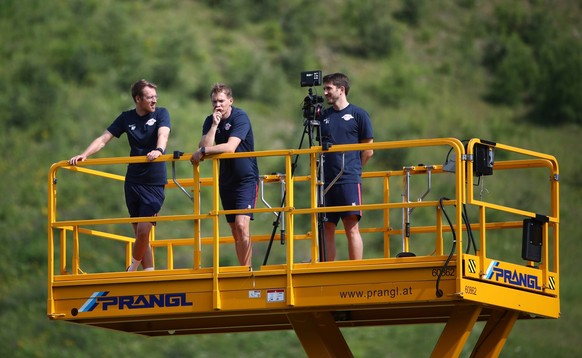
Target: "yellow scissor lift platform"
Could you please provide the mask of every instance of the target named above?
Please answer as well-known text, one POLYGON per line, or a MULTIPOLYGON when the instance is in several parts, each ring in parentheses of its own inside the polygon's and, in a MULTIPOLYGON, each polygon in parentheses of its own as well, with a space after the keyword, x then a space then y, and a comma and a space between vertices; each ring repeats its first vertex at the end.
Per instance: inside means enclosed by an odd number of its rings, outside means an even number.
MULTIPOLYGON (((85 178, 98 178, 111 186, 125 179, 115 171, 126 164, 146 162, 144 157, 90 159, 74 167, 63 161, 51 166, 48 181, 48 318, 152 336, 281 330, 294 329, 308 356, 352 356, 340 328, 366 326, 435 323, 447 323, 431 354, 436 357, 458 356, 477 321, 487 321, 472 356, 497 356, 517 319, 559 318, 559 174, 557 161, 550 155, 478 139, 461 142, 454 137, 334 146, 326 150, 316 146, 306 149, 280 150, 227 154, 209 157, 200 167, 189 165, 190 154, 176 153, 158 158, 172 165, 173 177, 166 190, 188 194, 191 205, 172 205, 184 211, 151 218, 77 218, 65 201, 73 182, 85 178), (284 240, 284 252, 274 264, 266 260, 257 269, 221 264, 226 256, 234 256, 231 237, 223 222, 225 213, 242 213, 220 209, 218 191, 218 159, 255 155, 260 163, 279 160, 285 173, 261 175, 260 194, 264 203, 251 210, 257 218, 265 216, 277 217, 273 225, 284 227, 284 232, 261 233, 256 220, 251 225, 253 243, 268 243, 268 253, 274 240, 284 240), (323 208, 317 203, 322 192, 319 164, 327 152, 373 149, 376 154, 368 166, 385 169, 363 172, 364 204, 358 207, 365 213, 360 228, 365 244, 365 260, 326 261, 317 228, 324 211, 343 211, 348 207, 323 208), (131 257, 132 237, 122 234, 121 228, 138 221, 157 221, 150 240, 157 263, 156 271, 123 272, 131 257), (113 270, 102 269, 88 258, 109 253, 84 252, 89 241, 93 251, 116 244, 124 251, 125 265, 113 270), (447 156, 443 164, 388 167, 390 155, 436 155, 441 151, 447 156), (527 193, 534 197, 500 198, 490 194, 495 188, 533 186, 527 193), (157 237, 163 229, 179 224, 190 232, 184 237, 157 237), (178 267, 175 263, 185 249, 192 262, 188 267, 178 267), (191 177, 175 178, 176 164, 193 172, 191 177), (298 159, 309 162, 307 173, 294 173, 298 159), (265 198, 276 192, 282 205, 270 206, 265 198), (373 258, 367 248, 374 242, 384 250, 373 258), (418 199, 409 194, 419 188, 425 192, 418 199), (435 191, 447 194, 429 201, 435 191), (391 248, 391 242, 401 243, 401 248, 391 248), (60 196, 57 209, 57 182, 60 196)), ((338 230, 336 241, 344 240, 342 230, 338 230)))

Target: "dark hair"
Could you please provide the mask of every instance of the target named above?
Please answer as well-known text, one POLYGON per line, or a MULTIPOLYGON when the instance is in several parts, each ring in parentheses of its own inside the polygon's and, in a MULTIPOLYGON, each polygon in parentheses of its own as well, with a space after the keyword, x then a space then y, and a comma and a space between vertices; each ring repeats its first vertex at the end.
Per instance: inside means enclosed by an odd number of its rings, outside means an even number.
POLYGON ((323 82, 324 84, 330 82, 335 86, 338 87, 344 87, 346 96, 348 95, 350 87, 350 82, 348 76, 342 73, 333 73, 327 75, 323 77, 323 82))
POLYGON ((232 90, 230 87, 223 83, 217 83, 215 84, 214 84, 210 92, 210 97, 215 94, 221 93, 221 92, 225 94, 228 98, 232 98, 232 90))
POLYGON ((135 98, 137 97, 135 96, 143 96, 143 90, 146 86, 147 87, 155 89, 158 87, 156 85, 144 79, 141 79, 134 83, 131 88, 131 92, 134 102, 136 102, 135 98))

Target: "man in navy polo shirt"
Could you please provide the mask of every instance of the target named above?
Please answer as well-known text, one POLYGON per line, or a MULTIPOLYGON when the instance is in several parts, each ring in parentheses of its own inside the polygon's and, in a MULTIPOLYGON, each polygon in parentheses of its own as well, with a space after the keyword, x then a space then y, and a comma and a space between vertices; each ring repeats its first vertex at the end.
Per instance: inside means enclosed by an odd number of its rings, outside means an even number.
MULTIPOLYGON (((322 137, 333 145, 345 144, 368 143, 373 142, 373 131, 370 118, 367 112, 361 108, 349 103, 347 97, 350 87, 349 77, 341 73, 335 73, 324 76, 323 81, 325 98, 331 106, 322 112, 321 129, 322 137)), ((373 150, 342 152, 333 153, 327 152, 323 154, 323 163, 326 193, 324 198, 325 206, 336 206, 361 205, 362 201, 361 190, 361 178, 362 168, 373 155, 373 150)), ((363 259, 363 244, 358 225, 362 214, 361 210, 340 212, 330 212, 326 214, 327 220, 324 225, 326 256, 326 261, 334 261, 336 256, 335 231, 341 217, 348 242, 349 260, 363 259)))
MULTIPOLYGON (((161 208, 165 198, 164 188, 167 183, 167 174, 165 162, 153 162, 165 152, 167 146, 170 130, 170 114, 165 108, 156 107, 158 97, 155 84, 142 79, 132 85, 131 94, 135 104, 135 108, 121 113, 102 135, 96 138, 82 153, 71 158, 69 163, 75 165, 105 147, 114 137, 119 138, 123 133, 127 134, 130 147, 130 156, 146 156, 151 163, 133 163, 128 165, 125 180, 125 198, 130 217, 139 217, 156 216, 161 208)), ((126 271, 136 271, 141 263, 144 270, 154 270, 153 257, 149 240, 151 229, 155 223, 147 222, 132 223, 136 240, 133 247, 132 262, 126 271)))
MULTIPOLYGON (((232 106, 233 102, 232 90, 227 85, 219 83, 214 85, 210 93, 213 113, 206 117, 203 125, 202 136, 198 148, 191 157, 192 164, 197 165, 202 161, 205 155, 238 152, 254 152, 254 140, 252 128, 249 117, 242 109, 232 106)), ((220 168, 219 189, 223 210, 253 209, 256 205, 258 182, 258 167, 256 157, 247 157, 244 158, 220 159, 220 168)), ((252 244, 250 236, 250 220, 254 219, 252 213, 225 216, 230 227, 234 240, 238 260, 241 266, 251 266, 252 250, 252 244)))

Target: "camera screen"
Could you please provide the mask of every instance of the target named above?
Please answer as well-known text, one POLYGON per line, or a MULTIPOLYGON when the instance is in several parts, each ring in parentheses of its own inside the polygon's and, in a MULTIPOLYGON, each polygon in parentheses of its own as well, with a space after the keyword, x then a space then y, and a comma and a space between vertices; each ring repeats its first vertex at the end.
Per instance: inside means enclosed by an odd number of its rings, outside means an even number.
POLYGON ((323 83, 321 83, 322 79, 322 72, 321 70, 317 70, 315 71, 305 71, 301 72, 301 87, 308 87, 319 86, 323 83))

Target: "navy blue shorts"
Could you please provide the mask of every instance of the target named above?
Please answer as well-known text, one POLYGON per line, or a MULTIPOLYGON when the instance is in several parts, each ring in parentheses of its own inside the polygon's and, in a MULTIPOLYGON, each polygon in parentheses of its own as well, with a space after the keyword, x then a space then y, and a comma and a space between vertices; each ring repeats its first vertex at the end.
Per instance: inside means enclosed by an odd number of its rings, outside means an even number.
MULTIPOLYGON (((243 183, 235 188, 220 188, 220 193, 222 205, 224 210, 254 209, 256 204, 258 188, 258 184, 253 182, 251 183, 243 183)), ((227 214, 226 217, 228 223, 234 223, 236 214, 227 214)), ((252 213, 247 213, 243 215, 251 216, 250 217, 252 221, 254 218, 252 213)))
POLYGON ((164 185, 147 185, 125 182, 125 194, 126 204, 131 218, 132 217, 141 217, 156 216, 160 210, 165 199, 164 185))
MULTIPOLYGON (((325 196, 325 206, 336 206, 357 205, 361 205, 362 201, 361 192, 361 183, 354 183, 352 184, 334 184, 327 192, 325 196)), ((355 211, 333 212, 326 213, 327 221, 337 225, 340 219, 345 216, 352 215, 356 215, 360 219, 362 215, 362 210, 353 210, 355 211)))

